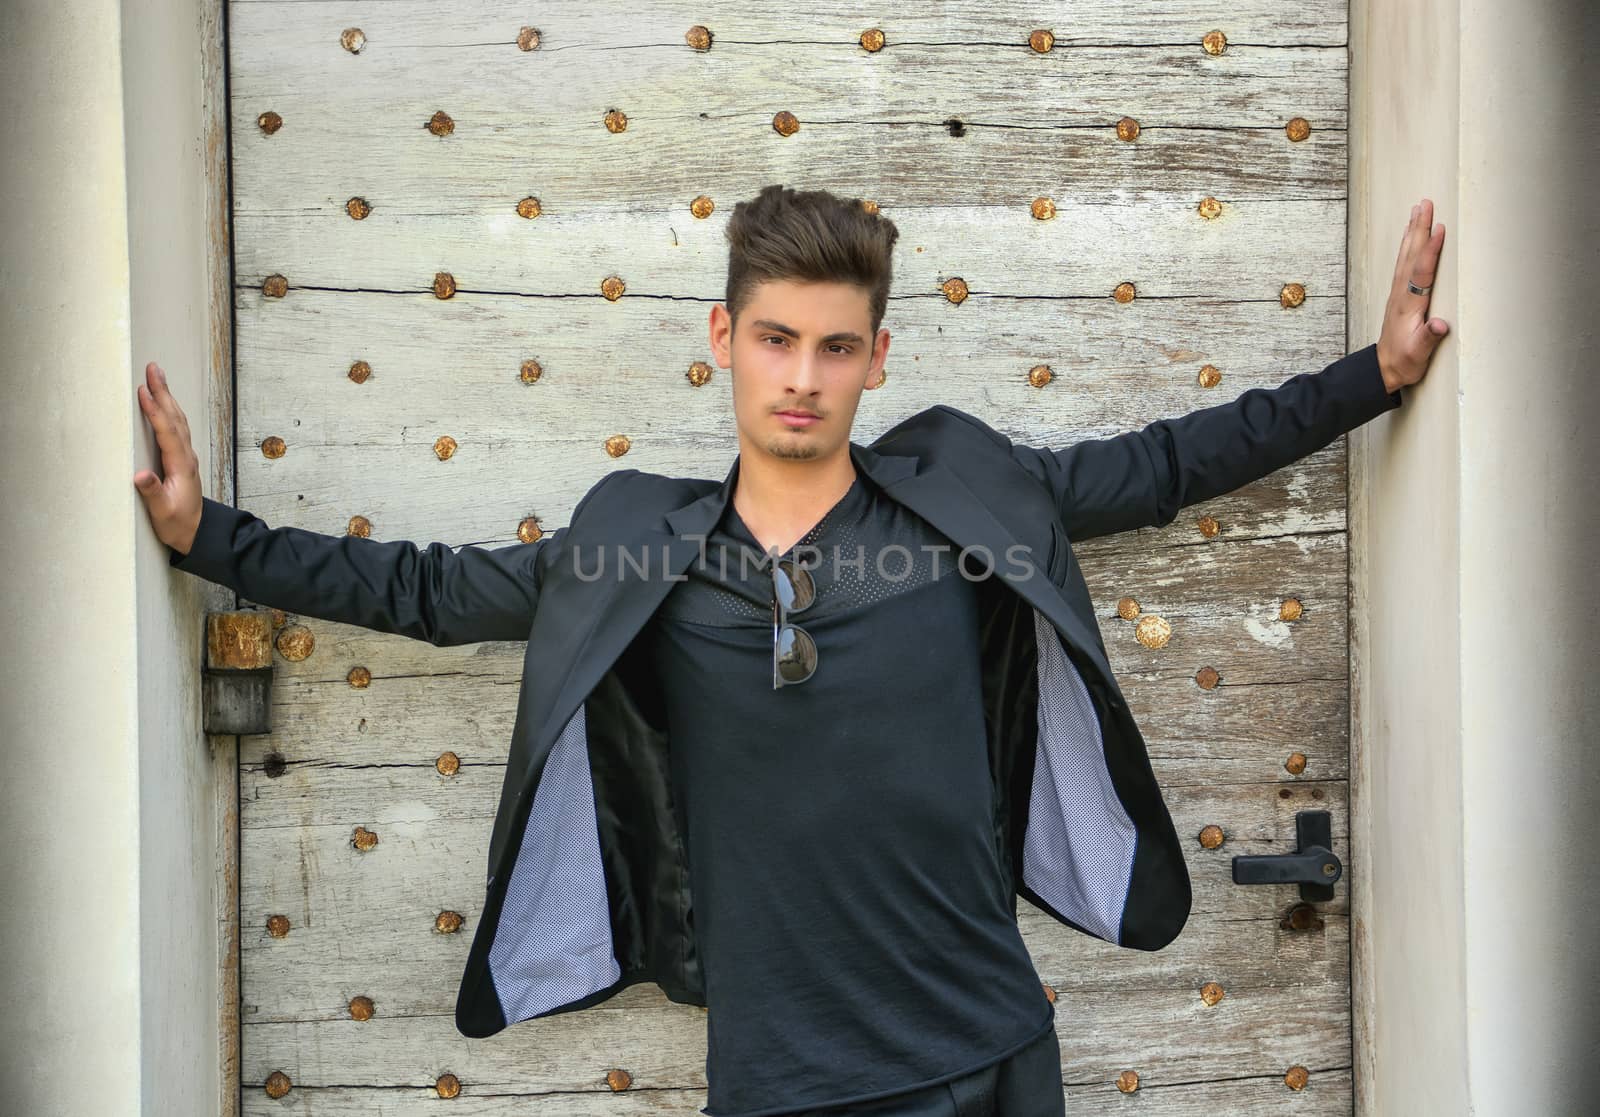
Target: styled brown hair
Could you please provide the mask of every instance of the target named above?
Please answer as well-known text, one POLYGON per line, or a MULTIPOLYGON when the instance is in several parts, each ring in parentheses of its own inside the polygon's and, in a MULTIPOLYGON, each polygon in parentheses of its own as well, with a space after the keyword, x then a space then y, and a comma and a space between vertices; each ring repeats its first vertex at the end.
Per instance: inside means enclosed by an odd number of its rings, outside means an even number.
POLYGON ((891 252, 899 233, 893 221, 868 211, 861 200, 845 198, 825 190, 798 190, 776 184, 763 187, 755 199, 737 202, 725 230, 730 247, 725 304, 734 322, 758 283, 769 280, 846 282, 866 289, 870 295, 871 331, 875 337, 885 313, 892 279, 891 252))

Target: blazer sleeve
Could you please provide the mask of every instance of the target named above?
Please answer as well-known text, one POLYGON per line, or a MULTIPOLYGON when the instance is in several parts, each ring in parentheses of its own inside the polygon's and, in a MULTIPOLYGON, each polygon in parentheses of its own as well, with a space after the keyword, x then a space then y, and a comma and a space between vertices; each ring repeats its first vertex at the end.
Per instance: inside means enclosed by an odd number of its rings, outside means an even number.
MULTIPOLYGON (((271 527, 249 512, 204 496, 201 517, 192 548, 185 554, 169 547, 169 566, 229 587, 252 602, 300 614, 405 636, 444 646, 491 640, 525 640, 531 627, 544 569, 566 526, 533 540, 494 548, 468 544, 455 550, 440 541, 421 547, 407 540, 383 541, 352 535, 335 536, 290 526, 271 527)), ((609 475, 590 489, 573 511, 572 521, 609 475)))
POLYGON ((1182 508, 1234 490, 1321 449, 1342 434, 1401 404, 1401 393, 1385 391, 1374 343, 1340 358, 1318 372, 1300 373, 1275 388, 1250 388, 1229 402, 1153 422, 1141 429, 1101 439, 1088 439, 1059 450, 1012 444, 1012 457, 1051 490, 1069 539, 1083 539, 1171 522, 1182 508))

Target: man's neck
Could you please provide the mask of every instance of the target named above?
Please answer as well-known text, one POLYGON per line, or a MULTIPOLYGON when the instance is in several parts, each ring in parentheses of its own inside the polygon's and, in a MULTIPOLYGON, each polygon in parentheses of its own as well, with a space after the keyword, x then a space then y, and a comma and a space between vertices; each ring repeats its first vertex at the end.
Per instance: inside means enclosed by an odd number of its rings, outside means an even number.
POLYGON ((758 452, 741 449, 732 500, 737 514, 764 549, 785 552, 809 531, 848 492, 857 475, 847 445, 826 459, 784 459, 758 452))

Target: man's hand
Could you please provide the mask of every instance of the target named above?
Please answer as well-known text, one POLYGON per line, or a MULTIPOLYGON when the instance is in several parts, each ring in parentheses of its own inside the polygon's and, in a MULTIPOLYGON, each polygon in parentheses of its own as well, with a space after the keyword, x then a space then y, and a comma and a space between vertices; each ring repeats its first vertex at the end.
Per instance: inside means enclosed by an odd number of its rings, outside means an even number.
POLYGON ((1430 289, 1434 281, 1445 235, 1445 226, 1432 224, 1433 209, 1431 200, 1424 198, 1412 211, 1400 247, 1377 349, 1377 356, 1386 390, 1391 392, 1420 381, 1425 375, 1434 350, 1449 330, 1449 324, 1441 318, 1427 316, 1431 293, 1416 294, 1408 288, 1407 281, 1420 288, 1430 289))
POLYGON ((202 510, 202 495, 198 472, 198 459, 194 451, 186 417, 168 388, 165 375, 157 363, 151 362, 145 368, 145 384, 137 385, 136 392, 141 409, 155 431, 162 461, 163 480, 150 470, 138 470, 132 480, 143 500, 158 538, 166 545, 184 554, 190 550, 198 528, 202 510))

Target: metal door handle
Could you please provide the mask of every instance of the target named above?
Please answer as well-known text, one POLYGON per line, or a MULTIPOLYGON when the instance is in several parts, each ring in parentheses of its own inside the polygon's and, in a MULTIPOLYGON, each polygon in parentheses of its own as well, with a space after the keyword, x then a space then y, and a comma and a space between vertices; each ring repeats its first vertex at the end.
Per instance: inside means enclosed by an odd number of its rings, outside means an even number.
POLYGON ((1342 862, 1332 851, 1330 813, 1325 810, 1305 810, 1296 813, 1297 848, 1294 853, 1271 855, 1235 855, 1232 859, 1232 878, 1235 884, 1251 885, 1299 883, 1301 900, 1311 902, 1327 901, 1335 898, 1333 885, 1342 875, 1342 862))

